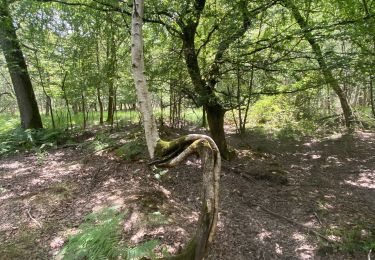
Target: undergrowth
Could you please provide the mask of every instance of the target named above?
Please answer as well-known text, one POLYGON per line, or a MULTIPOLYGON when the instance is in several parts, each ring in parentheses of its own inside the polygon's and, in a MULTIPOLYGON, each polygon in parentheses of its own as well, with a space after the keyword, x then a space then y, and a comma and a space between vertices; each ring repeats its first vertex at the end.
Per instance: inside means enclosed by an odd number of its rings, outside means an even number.
POLYGON ((35 148, 35 151, 40 153, 48 148, 56 146, 58 142, 66 137, 66 133, 61 130, 43 129, 29 129, 25 130, 21 128, 14 128, 16 129, 9 130, 5 132, 0 132, 0 156, 5 155, 12 154, 20 152, 29 151, 35 148))
POLYGON ((366 253, 370 251, 370 250, 375 251, 375 229, 372 227, 369 228, 367 225, 362 225, 360 224, 353 227, 331 228, 326 230, 325 233, 326 236, 331 237, 332 236, 338 238, 339 242, 338 244, 327 246, 321 246, 320 253, 328 253, 331 251, 339 251, 349 253, 362 252, 366 253))
POLYGON ((141 259, 144 257, 148 259, 155 259, 156 257, 155 248, 159 246, 160 242, 157 240, 153 240, 145 242, 132 248, 128 247, 122 240, 122 229, 121 224, 125 217, 126 213, 118 211, 115 207, 110 207, 96 213, 92 213, 86 216, 84 223, 79 226, 80 232, 70 237, 68 242, 59 253, 57 258, 66 260, 89 259, 124 259, 128 260, 135 259, 141 259))

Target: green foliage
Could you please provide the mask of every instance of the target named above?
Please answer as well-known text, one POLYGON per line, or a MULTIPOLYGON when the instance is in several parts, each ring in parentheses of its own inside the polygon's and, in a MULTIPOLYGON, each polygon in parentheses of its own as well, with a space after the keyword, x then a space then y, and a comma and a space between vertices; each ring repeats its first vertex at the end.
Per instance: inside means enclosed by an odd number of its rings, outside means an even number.
POLYGON ((21 226, 19 227, 20 233, 16 237, 11 240, 4 243, 0 243, 0 259, 22 259, 26 255, 30 256, 31 252, 34 257, 38 258, 42 258, 41 254, 38 257, 34 254, 37 252, 32 252, 35 247, 35 242, 39 234, 33 230, 30 229, 30 227, 21 226))
POLYGON ((160 242, 157 240, 150 240, 152 241, 148 241, 140 245, 133 248, 127 249, 126 259, 142 259, 148 257, 147 259, 151 258, 152 259, 156 259, 156 254, 154 253, 154 249, 160 245, 160 242))
POLYGON ((108 207, 96 213, 92 213, 86 216, 83 224, 79 226, 79 233, 70 237, 68 242, 62 249, 59 254, 60 258, 68 260, 89 259, 125 259, 129 260, 136 259, 140 259, 144 257, 154 259, 156 258, 155 249, 161 243, 157 240, 151 240, 131 248, 127 247, 121 240, 121 231, 122 233, 121 223, 125 217, 125 213, 120 212, 114 207, 108 207))
POLYGON ((144 143, 139 140, 133 140, 127 143, 115 150, 116 155, 127 161, 131 160, 135 160, 140 159, 143 154, 144 153, 146 148, 144 143))
POLYGON ((263 97, 253 105, 250 115, 250 117, 253 122, 254 123, 262 125, 268 125, 271 127, 278 127, 285 124, 286 122, 290 122, 290 120, 294 120, 294 115, 295 109, 286 97, 282 95, 278 95, 276 96, 265 96, 263 97))
POLYGON ((359 122, 361 126, 367 129, 375 129, 375 119, 373 115, 372 114, 371 108, 362 106, 358 107, 357 106, 356 112, 357 112, 356 114, 358 118, 359 122))
POLYGON ((92 213, 87 216, 84 223, 80 225, 79 229, 82 230, 79 233, 69 238, 68 242, 61 251, 60 254, 65 259, 115 259, 121 255, 121 253, 124 249, 119 244, 121 237, 121 231, 120 224, 123 219, 125 214, 119 212, 112 208, 108 208, 96 213, 92 213))
POLYGON ((315 135, 317 127, 312 119, 299 119, 297 116, 299 111, 292 100, 284 95, 280 95, 276 96, 266 96, 262 98, 254 104, 249 116, 251 120, 250 124, 256 127, 251 128, 251 132, 255 133, 261 136, 264 136, 268 134, 274 135, 274 137, 282 141, 299 139, 302 135, 315 135))
POLYGON ((0 155, 5 155, 15 153, 22 151, 28 151, 34 149, 41 155, 47 149, 56 145, 57 142, 65 138, 66 134, 60 130, 42 129, 29 129, 25 130, 21 128, 17 128, 15 129, 0 133, 0 155))
POLYGON ((325 232, 327 236, 334 236, 339 238, 340 242, 330 248, 324 247, 321 248, 321 252, 322 251, 336 250, 350 253, 359 252, 366 252, 366 253, 370 250, 375 250, 375 230, 373 226, 369 228, 367 225, 362 225, 360 224, 353 227, 345 228, 339 228, 341 227, 328 229, 325 232))

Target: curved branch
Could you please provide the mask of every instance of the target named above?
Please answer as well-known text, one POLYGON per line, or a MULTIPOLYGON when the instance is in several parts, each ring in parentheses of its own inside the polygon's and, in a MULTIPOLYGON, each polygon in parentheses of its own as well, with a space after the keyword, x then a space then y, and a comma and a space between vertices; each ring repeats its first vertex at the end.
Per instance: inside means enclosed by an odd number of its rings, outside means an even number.
POLYGON ((172 141, 171 142, 159 141, 159 152, 163 152, 166 154, 174 154, 174 151, 179 151, 183 147, 184 147, 182 151, 168 161, 158 164, 159 167, 173 167, 183 162, 192 154, 198 153, 202 161, 203 177, 202 207, 201 210, 197 230, 195 235, 191 240, 189 244, 181 254, 165 259, 203 259, 207 256, 208 249, 213 240, 215 235, 218 217, 219 201, 219 183, 221 164, 221 159, 219 149, 211 137, 199 134, 191 134, 172 141))
POLYGON ((13 93, 7 92, 2 92, 4 93, 0 93, 0 98, 4 95, 8 95, 13 98, 15 97, 11 94, 13 93))

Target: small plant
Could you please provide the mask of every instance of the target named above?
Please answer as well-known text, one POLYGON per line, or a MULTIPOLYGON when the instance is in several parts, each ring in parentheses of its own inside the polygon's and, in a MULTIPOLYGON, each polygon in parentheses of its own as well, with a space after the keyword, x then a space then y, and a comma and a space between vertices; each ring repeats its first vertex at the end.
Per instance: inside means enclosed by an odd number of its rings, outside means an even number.
POLYGON ((136 160, 140 158, 144 152, 145 150, 145 145, 136 140, 135 140, 125 144, 119 148, 115 150, 116 155, 122 158, 122 159, 130 161, 131 160, 136 160))

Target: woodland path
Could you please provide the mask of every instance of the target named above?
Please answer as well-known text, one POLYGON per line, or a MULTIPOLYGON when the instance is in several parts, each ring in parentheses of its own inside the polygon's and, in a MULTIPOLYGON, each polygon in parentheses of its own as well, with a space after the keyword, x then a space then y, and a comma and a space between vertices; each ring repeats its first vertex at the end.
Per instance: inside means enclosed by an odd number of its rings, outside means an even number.
MULTIPOLYGON (((257 135, 249 135, 245 137, 231 136, 229 140, 240 154, 236 160, 223 163, 220 194, 221 200, 217 237, 208 259, 366 259, 367 253, 344 254, 324 245, 316 236, 280 216, 299 223, 328 236, 324 230, 361 228, 364 237, 371 231, 365 228, 375 226, 375 133, 357 131, 353 136, 334 135, 318 140, 308 138, 298 141, 280 141, 257 135), (263 173, 270 173, 278 178, 269 178, 263 173), (288 183, 282 183, 286 176, 288 183)), ((26 252, 29 259, 51 259, 66 241, 68 235, 73 233, 88 213, 108 206, 117 205, 128 212, 123 228, 123 239, 133 244, 154 238, 161 239, 171 253, 182 247, 194 231, 199 211, 200 171, 194 167, 200 164, 193 158, 184 166, 171 170, 158 180, 144 159, 127 162, 110 153, 92 153, 82 145, 54 149, 43 155, 31 153, 18 155, 0 159, 0 259, 25 259, 26 252), (152 221, 151 214, 158 211, 167 221, 152 221)), ((90 142, 92 136, 83 136, 80 141, 90 142)))

